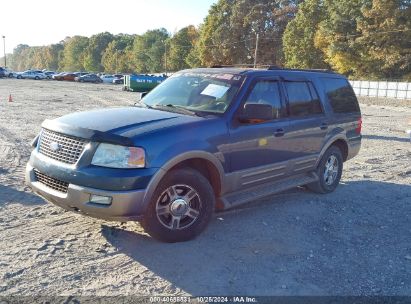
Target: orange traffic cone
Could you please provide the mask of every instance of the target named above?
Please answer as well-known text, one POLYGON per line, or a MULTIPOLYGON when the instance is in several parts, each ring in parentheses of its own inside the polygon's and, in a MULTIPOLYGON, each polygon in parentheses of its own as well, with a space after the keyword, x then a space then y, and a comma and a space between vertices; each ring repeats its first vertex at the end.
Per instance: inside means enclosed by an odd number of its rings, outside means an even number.
POLYGON ((9 94, 8 102, 13 102, 12 96, 13 95, 9 94))

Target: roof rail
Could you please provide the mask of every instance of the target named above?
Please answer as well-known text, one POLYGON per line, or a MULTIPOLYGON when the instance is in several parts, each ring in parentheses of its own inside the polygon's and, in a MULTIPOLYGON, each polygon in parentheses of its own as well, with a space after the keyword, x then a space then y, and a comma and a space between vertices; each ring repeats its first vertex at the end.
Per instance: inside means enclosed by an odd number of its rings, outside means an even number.
POLYGON ((256 64, 258 65, 250 64, 233 64, 231 65, 214 65, 210 67, 213 68, 253 68, 260 69, 265 68, 263 69, 268 69, 271 67, 275 67, 271 65, 264 65, 256 64))
POLYGON ((331 73, 335 74, 335 72, 331 70, 327 69, 303 69, 287 68, 283 68, 272 66, 274 67, 270 67, 269 70, 277 70, 294 71, 312 72, 318 72, 331 73))
POLYGON ((210 67, 213 68, 253 68, 258 69, 277 70, 292 71, 313 72, 319 72, 330 73, 335 74, 335 72, 331 70, 327 69, 303 69, 285 68, 274 65, 267 65, 241 64, 235 64, 231 65, 214 65, 210 67))

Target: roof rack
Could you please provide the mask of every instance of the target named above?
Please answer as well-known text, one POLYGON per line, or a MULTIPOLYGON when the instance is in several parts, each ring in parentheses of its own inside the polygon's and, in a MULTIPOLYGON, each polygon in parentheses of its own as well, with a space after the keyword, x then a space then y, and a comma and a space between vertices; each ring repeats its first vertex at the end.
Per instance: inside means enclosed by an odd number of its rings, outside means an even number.
POLYGON ((231 65, 214 65, 210 67, 213 68, 250 68, 261 69, 274 70, 295 71, 310 72, 314 72, 335 73, 334 71, 327 69, 303 69, 285 68, 274 65, 264 65, 244 64, 235 64, 231 65))
POLYGON ((266 65, 242 64, 234 64, 232 65, 214 65, 210 67, 213 68, 248 68, 265 69, 269 69, 272 67, 276 67, 272 65, 266 65))
POLYGON ((268 70, 277 70, 294 71, 311 72, 318 72, 331 73, 335 74, 335 72, 331 70, 327 69, 303 69, 285 68, 277 67, 273 66, 273 67, 268 68, 268 70))

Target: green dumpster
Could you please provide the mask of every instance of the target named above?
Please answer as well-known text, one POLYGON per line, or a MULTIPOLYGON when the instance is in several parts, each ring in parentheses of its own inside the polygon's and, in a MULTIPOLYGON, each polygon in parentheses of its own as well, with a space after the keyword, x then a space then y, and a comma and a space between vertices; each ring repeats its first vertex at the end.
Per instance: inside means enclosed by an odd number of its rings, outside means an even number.
POLYGON ((125 75, 124 80, 124 88, 122 88, 126 91, 139 92, 147 92, 151 90, 166 79, 168 77, 164 76, 147 75, 137 74, 138 75, 133 74, 131 75, 125 75))

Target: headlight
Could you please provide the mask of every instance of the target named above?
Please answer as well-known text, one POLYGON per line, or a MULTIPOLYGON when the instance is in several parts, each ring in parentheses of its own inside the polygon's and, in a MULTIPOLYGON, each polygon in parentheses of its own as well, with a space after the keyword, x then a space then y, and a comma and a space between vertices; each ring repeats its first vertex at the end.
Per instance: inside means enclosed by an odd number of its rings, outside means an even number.
POLYGON ((113 168, 141 168, 145 167, 145 153, 142 148, 134 147, 128 147, 103 143, 100 143, 94 155, 92 160, 92 164, 94 165, 113 168))

